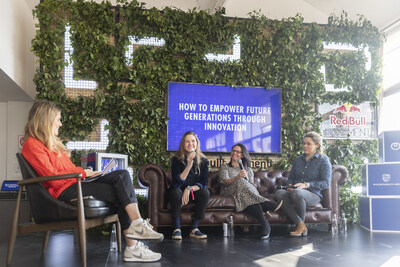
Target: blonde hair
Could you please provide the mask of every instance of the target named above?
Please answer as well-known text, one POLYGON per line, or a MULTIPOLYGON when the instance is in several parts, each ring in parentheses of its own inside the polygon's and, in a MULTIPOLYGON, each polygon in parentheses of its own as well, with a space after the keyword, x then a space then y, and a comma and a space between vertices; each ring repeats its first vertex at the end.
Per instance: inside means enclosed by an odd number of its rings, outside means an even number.
POLYGON ((36 101, 32 107, 29 113, 28 122, 25 127, 25 134, 24 138, 25 140, 30 136, 40 141, 51 151, 59 153, 63 152, 70 156, 70 152, 62 142, 61 139, 54 135, 52 128, 53 128, 53 124, 58 113, 62 112, 54 103, 47 101, 36 101))
POLYGON ((191 135, 192 135, 195 137, 197 144, 195 151, 196 152, 196 156, 195 158, 197 163, 198 163, 196 167, 199 174, 201 174, 200 173, 201 158, 206 158, 206 156, 201 152, 200 147, 200 141, 197 136, 193 131, 187 131, 183 136, 180 142, 179 148, 178 151, 175 152, 174 156, 179 159, 183 164, 184 162, 186 153, 185 150, 185 142, 186 136, 191 135))
POLYGON ((316 145, 319 144, 319 146, 316 151, 318 154, 322 155, 324 151, 322 144, 322 138, 318 133, 314 132, 308 132, 303 138, 303 140, 308 137, 311 138, 316 145))

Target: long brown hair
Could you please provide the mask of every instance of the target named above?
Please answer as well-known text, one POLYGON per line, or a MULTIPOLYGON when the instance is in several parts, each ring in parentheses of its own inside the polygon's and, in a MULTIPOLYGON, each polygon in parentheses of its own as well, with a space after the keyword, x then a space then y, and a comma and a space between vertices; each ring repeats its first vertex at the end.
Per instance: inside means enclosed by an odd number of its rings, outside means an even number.
POLYGON ((30 136, 40 141, 51 151, 59 153, 63 152, 70 156, 70 152, 58 137, 54 135, 52 128, 56 117, 61 111, 54 103, 47 101, 36 101, 33 105, 29 113, 28 122, 25 127, 25 134, 24 138, 25 140, 30 136))
MULTIPOLYGON (((242 159, 242 163, 245 169, 246 169, 251 166, 251 157, 247 149, 243 144, 239 143, 232 146, 231 151, 232 151, 234 147, 239 146, 241 149, 243 158, 242 159)), ((228 164, 231 168, 232 166, 232 158, 231 158, 229 163, 228 164)))
POLYGON ((196 152, 196 156, 195 158, 197 163, 198 163, 196 167, 199 174, 200 174, 201 157, 202 158, 206 158, 206 156, 201 152, 200 147, 200 141, 197 136, 193 131, 188 131, 182 136, 179 147, 178 151, 175 152, 174 156, 180 160, 183 164, 185 162, 185 158, 186 154, 185 149, 185 142, 186 136, 191 135, 192 135, 195 137, 197 144, 195 151, 196 152))

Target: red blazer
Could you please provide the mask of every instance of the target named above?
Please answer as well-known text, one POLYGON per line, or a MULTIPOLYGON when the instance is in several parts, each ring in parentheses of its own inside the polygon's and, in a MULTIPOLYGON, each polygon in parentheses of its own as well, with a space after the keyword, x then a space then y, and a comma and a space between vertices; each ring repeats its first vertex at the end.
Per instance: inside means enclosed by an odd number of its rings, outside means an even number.
MULTIPOLYGON (((75 166, 70 159, 67 154, 63 153, 58 154, 58 153, 50 151, 42 142, 32 137, 30 137, 24 142, 22 150, 22 154, 26 160, 27 160, 40 176, 48 176, 64 174, 75 173, 82 173, 84 179, 86 174, 83 168, 75 166)), ((71 179, 56 180, 42 183, 44 186, 51 195, 56 198, 68 187, 75 183, 77 179, 73 178, 71 179)))

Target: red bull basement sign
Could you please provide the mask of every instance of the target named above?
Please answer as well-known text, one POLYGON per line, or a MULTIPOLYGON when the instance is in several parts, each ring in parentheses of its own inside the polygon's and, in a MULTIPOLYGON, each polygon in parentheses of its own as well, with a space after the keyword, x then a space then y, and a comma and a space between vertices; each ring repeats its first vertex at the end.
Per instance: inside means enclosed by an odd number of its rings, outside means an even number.
POLYGON ((370 102, 365 102, 358 105, 354 105, 350 103, 328 104, 326 103, 319 106, 319 112, 322 117, 321 131, 322 131, 323 138, 328 139, 348 139, 346 138, 355 139, 372 139, 376 138, 376 134, 375 109, 370 102))

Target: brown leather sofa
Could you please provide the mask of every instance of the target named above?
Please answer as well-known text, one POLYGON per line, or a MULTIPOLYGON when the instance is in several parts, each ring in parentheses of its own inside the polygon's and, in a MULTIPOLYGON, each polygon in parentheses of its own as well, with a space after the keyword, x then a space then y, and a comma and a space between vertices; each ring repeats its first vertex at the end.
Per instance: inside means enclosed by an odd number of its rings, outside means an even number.
MULTIPOLYGON (((152 164, 143 166, 139 169, 138 176, 141 184, 148 187, 148 213, 151 224, 156 227, 163 226, 172 226, 173 224, 169 210, 169 204, 167 203, 166 194, 167 189, 171 183, 171 175, 170 171, 166 171, 158 165, 152 164)), ((220 187, 218 180, 219 172, 209 172, 208 188, 211 194, 204 219, 200 221, 200 225, 220 225, 228 221, 229 216, 232 215, 234 219, 234 224, 244 226, 258 224, 255 219, 241 212, 236 212, 235 210, 233 198, 219 195, 220 187)), ((310 223, 317 224, 321 223, 330 225, 335 214, 339 219, 339 186, 344 184, 348 178, 348 172, 345 167, 335 164, 332 168, 332 180, 330 188, 323 191, 323 199, 321 203, 316 206, 311 207, 307 207, 305 223, 310 223)), ((273 201, 273 195, 279 185, 285 185, 290 171, 274 170, 269 171, 256 171, 254 174, 256 184, 261 195, 273 201)), ((289 224, 291 223, 281 210, 276 212, 270 212, 272 216, 266 219, 272 224, 289 224)), ((181 225, 186 226, 191 225, 191 220, 193 204, 190 204, 182 208, 181 219, 181 225)))

